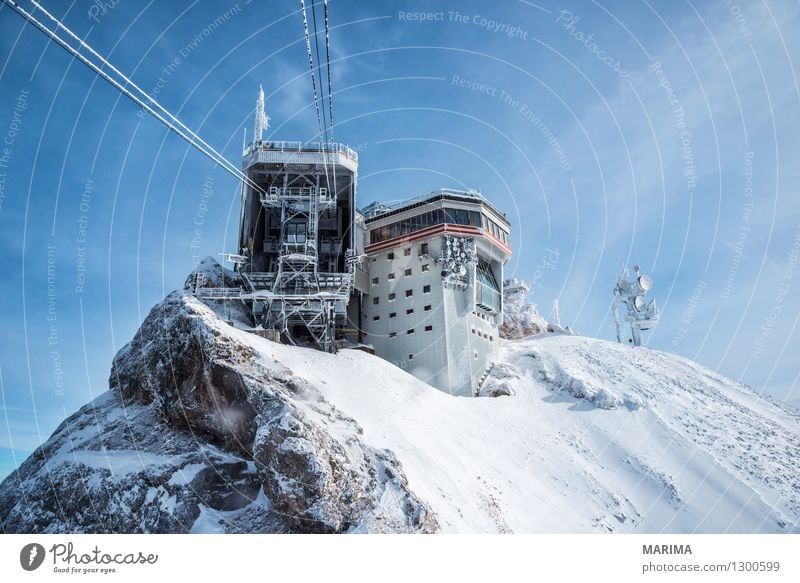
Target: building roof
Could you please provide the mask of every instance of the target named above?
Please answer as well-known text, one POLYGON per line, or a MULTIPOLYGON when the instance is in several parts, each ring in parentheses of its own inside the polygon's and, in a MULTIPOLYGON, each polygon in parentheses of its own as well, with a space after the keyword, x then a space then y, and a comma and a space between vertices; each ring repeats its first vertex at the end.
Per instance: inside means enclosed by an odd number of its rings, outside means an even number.
POLYGON ((484 204, 498 215, 509 226, 511 226, 505 214, 501 212, 484 197, 480 191, 472 189, 464 190, 441 188, 392 205, 374 202, 359 211, 364 215, 366 224, 403 212, 412 208, 440 200, 451 200, 484 204))

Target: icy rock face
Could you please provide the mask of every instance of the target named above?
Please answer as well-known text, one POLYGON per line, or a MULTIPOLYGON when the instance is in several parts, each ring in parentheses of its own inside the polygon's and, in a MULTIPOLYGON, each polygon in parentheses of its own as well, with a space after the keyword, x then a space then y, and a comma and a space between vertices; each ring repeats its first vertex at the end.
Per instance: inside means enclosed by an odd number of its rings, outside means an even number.
POLYGON ((212 256, 207 256, 200 261, 186 279, 184 285, 184 290, 192 290, 198 280, 198 273, 204 287, 212 288, 239 287, 242 283, 242 279, 239 274, 222 266, 212 256))
POLYGON ((504 300, 503 307, 504 319, 499 331, 500 336, 506 339, 517 340, 532 335, 547 332, 548 324, 543 317, 539 314, 535 305, 527 303, 527 297, 531 287, 527 282, 517 279, 511 279, 504 282, 503 289, 504 300))
POLYGON ((438 528, 428 507, 411 492, 400 464, 392 455, 363 444, 357 423, 334 408, 312 385, 295 377, 286 368, 265 366, 248 345, 207 306, 185 292, 174 292, 151 311, 132 341, 115 356, 110 378, 110 391, 69 417, 41 447, 0 485, 0 523, 4 532, 357 532, 428 532, 438 528), (311 420, 298 403, 312 403, 317 421, 311 420))

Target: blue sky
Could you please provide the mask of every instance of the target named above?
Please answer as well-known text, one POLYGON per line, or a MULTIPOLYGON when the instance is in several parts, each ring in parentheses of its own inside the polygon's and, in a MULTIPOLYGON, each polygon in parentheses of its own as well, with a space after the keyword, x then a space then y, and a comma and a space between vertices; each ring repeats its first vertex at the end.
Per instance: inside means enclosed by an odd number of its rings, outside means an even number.
MULTIPOLYGON (((798 151, 800 87, 794 65, 800 58, 798 4, 789 2, 563 2, 366 2, 330 0, 336 139, 360 150, 359 203, 396 200, 443 186, 480 188, 512 221, 514 255, 505 274, 535 281, 534 300, 547 316, 553 299, 559 297, 562 322, 587 335, 612 339, 611 292, 619 265, 638 263, 653 276, 663 322, 645 338, 650 346, 683 354, 780 399, 797 400, 800 300, 800 215, 798 151)), ((6 274, 0 281, 0 384, 4 416, 0 417, 0 477, 50 435, 61 419, 106 390, 112 356, 129 340, 151 307, 183 282, 196 257, 232 249, 238 218, 237 182, 45 38, 5 6, 0 11, 0 164, 0 231, 6 274), (194 244, 204 182, 214 190, 194 244)), ((120 2, 101 11, 93 1, 47 2, 48 8, 108 59, 238 165, 243 128, 251 134, 257 85, 264 85, 273 139, 314 140, 317 132, 301 19, 296 2, 120 2)))

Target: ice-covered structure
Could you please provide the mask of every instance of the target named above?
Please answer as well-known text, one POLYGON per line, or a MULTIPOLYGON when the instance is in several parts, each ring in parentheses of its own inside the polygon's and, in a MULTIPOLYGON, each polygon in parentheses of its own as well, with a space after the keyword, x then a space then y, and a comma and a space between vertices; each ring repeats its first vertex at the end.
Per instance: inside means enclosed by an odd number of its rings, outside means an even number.
POLYGON ((262 138, 268 126, 262 90, 257 98, 254 141, 244 148, 242 168, 247 180, 243 186, 237 253, 226 254, 241 278, 241 287, 212 287, 196 281, 195 294, 205 300, 240 299, 249 307, 255 326, 262 335, 288 343, 310 345, 330 353, 339 346, 359 343, 371 346, 375 353, 444 391, 462 395, 473 395, 496 357, 503 314, 503 266, 511 256, 509 220, 478 191, 441 189, 390 207, 376 202, 358 213, 356 199, 358 154, 343 144, 271 141, 262 138))

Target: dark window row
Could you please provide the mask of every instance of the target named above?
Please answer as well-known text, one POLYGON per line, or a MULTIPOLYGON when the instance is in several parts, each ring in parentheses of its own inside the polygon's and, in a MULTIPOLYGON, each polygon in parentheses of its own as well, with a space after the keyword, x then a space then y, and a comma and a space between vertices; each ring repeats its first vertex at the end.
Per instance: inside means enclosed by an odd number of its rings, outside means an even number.
MULTIPOLYGON (((427 332, 429 332, 433 330, 433 326, 431 325, 426 325, 423 329, 427 332)), ((416 329, 412 328, 406 330, 405 334, 408 335, 414 334, 415 330, 416 329)), ((389 338, 393 338, 397 337, 397 332, 390 332, 389 334, 389 338)))
MULTIPOLYGON (((433 226, 445 223, 489 228, 482 224, 482 217, 480 212, 460 209, 438 209, 427 212, 375 229, 370 232, 370 244, 376 243, 402 236, 433 226)), ((405 254, 410 255, 410 249, 406 249, 405 254)))

